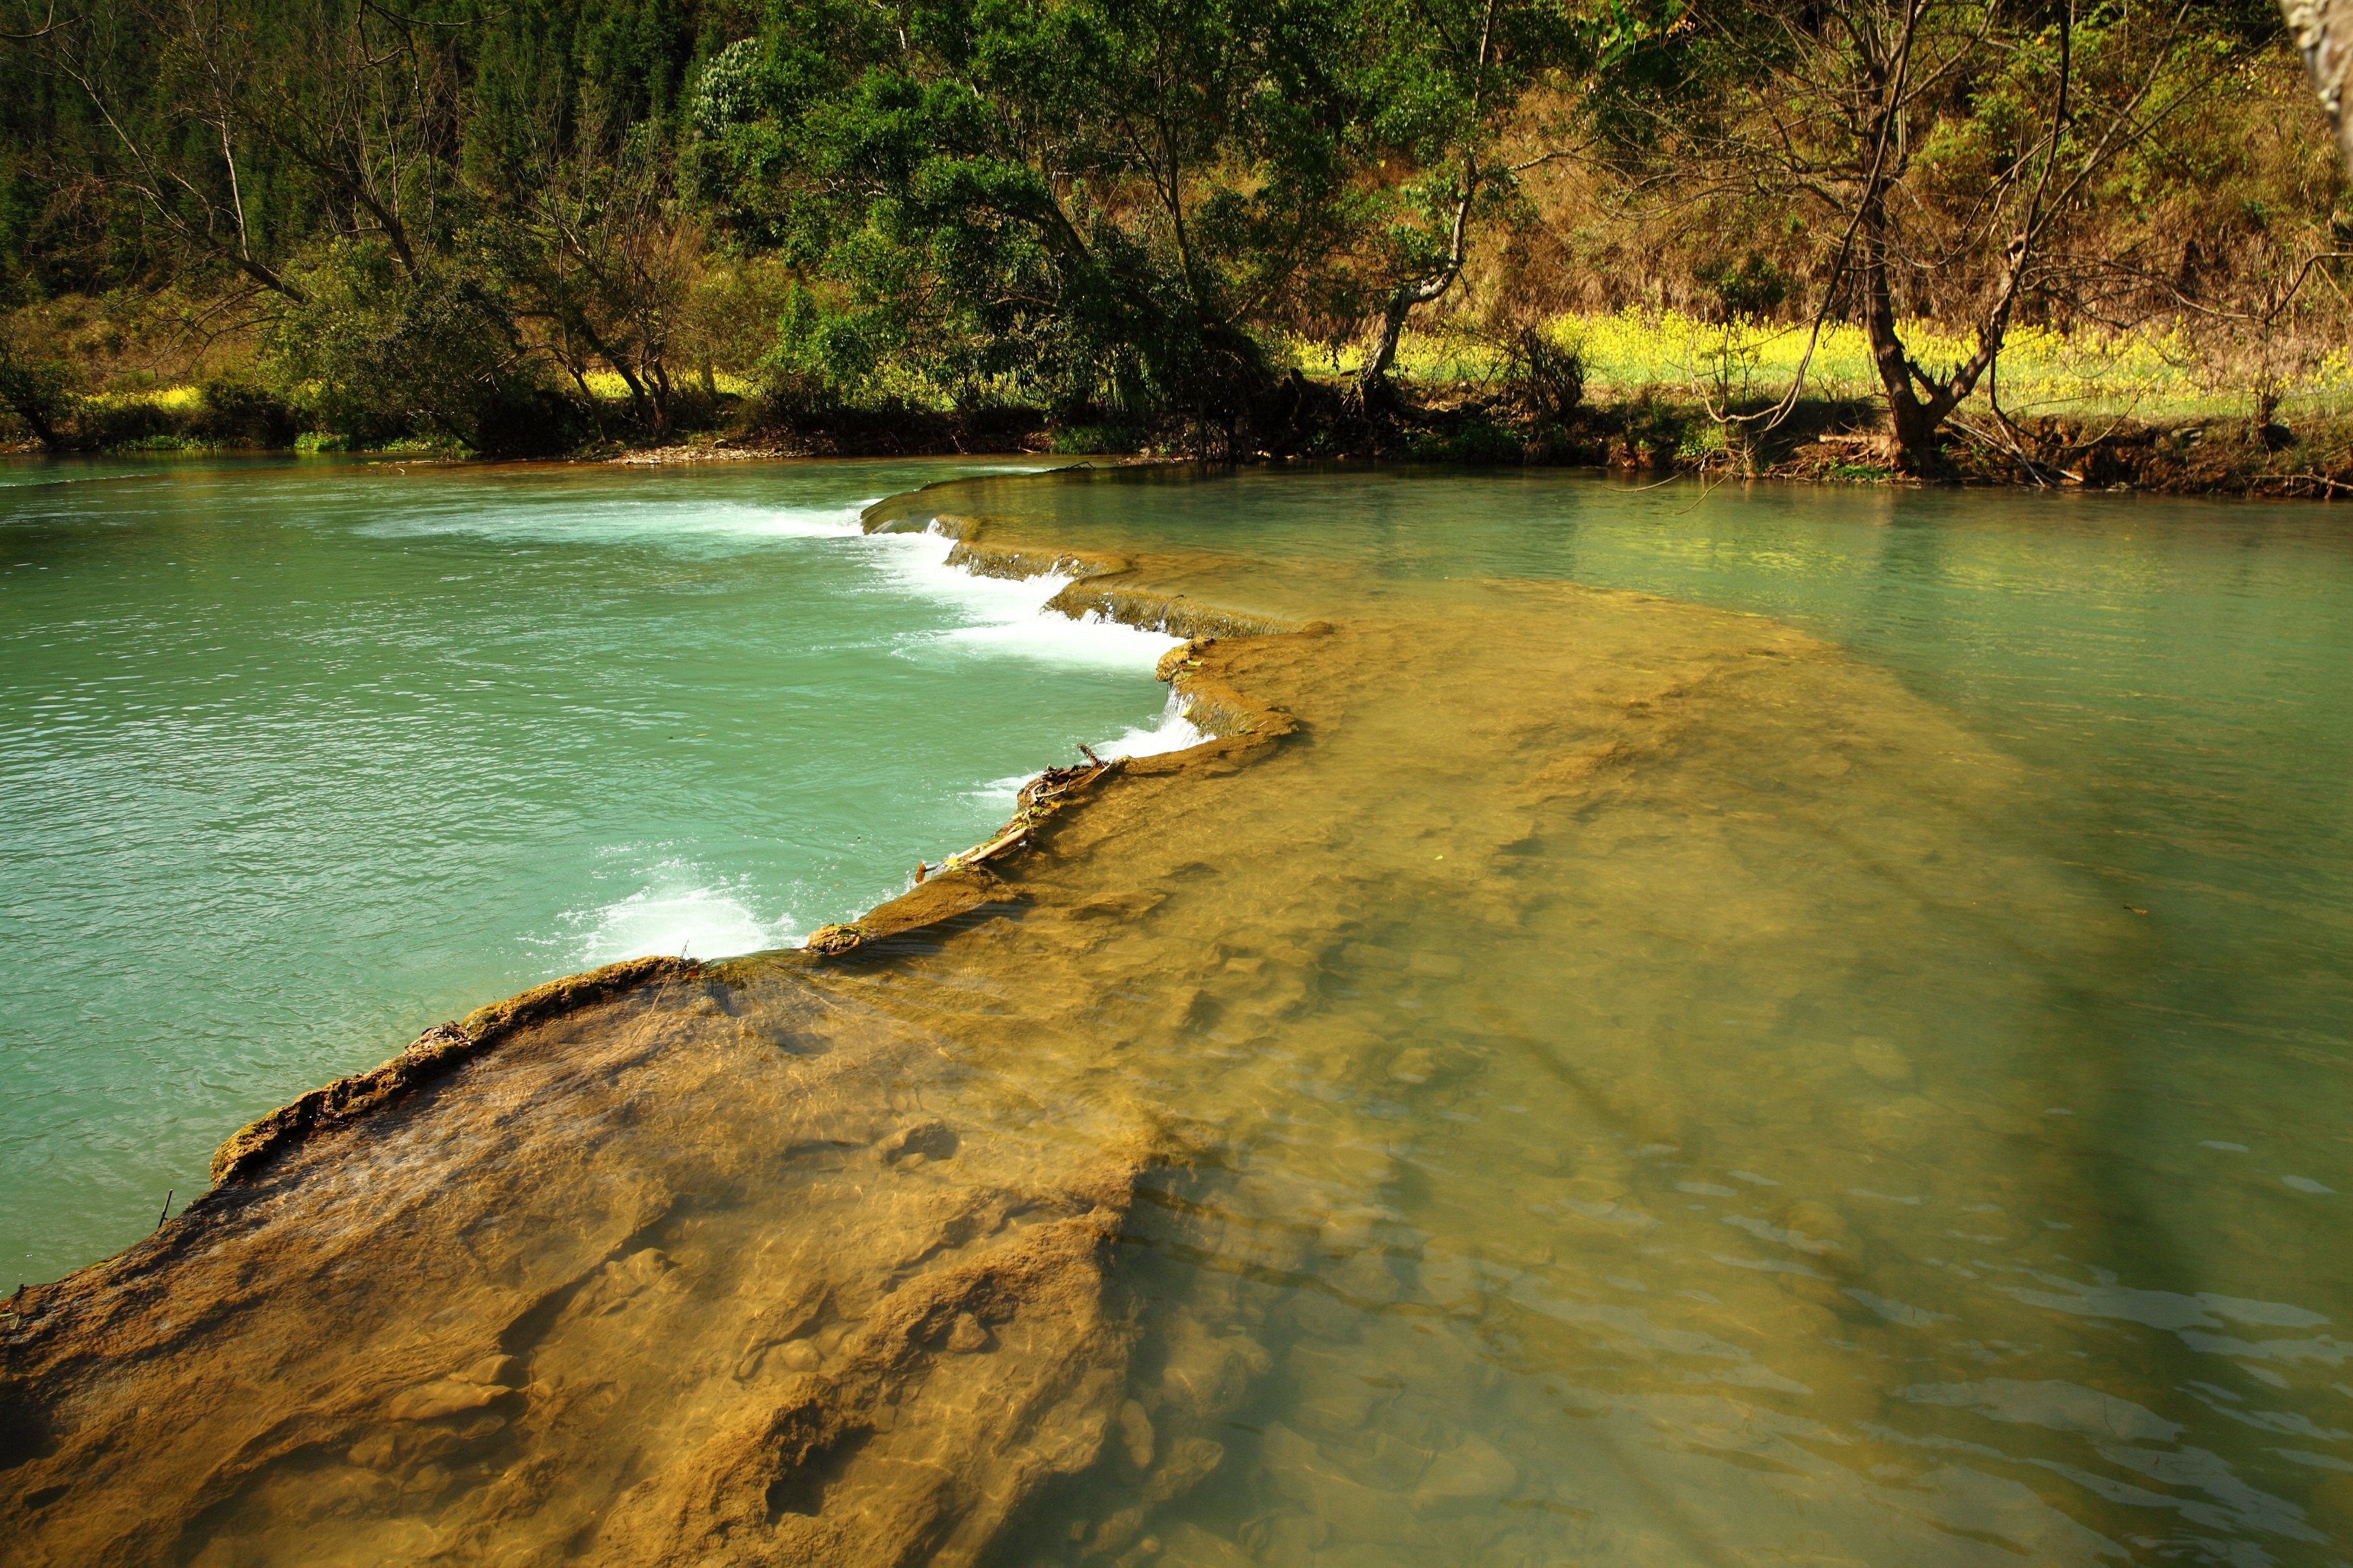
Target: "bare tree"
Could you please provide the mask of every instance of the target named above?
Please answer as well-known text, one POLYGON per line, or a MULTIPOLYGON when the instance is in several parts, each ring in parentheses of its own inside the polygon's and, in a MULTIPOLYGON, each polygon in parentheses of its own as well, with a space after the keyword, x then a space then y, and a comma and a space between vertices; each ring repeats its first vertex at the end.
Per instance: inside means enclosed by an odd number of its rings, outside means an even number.
POLYGON ((0 30, 0 41, 21 43, 37 41, 56 32, 59 26, 54 0, 50 0, 41 23, 30 25, 23 30, 0 30))
POLYGON ((420 273, 422 247, 411 233, 419 219, 429 225, 447 174, 434 152, 455 144, 459 110, 459 74, 453 56, 457 26, 427 23, 367 0, 301 0, 290 26, 246 94, 242 109, 255 134, 314 181, 345 232, 357 238, 382 237, 412 280, 420 273))
POLYGON ((257 240, 240 163, 248 153, 249 128, 242 100, 258 61, 248 24, 227 0, 121 0, 92 5, 64 26, 49 26, 36 40, 45 68, 78 88, 112 146, 104 181, 132 198, 167 236, 189 250, 228 266, 259 288, 299 302, 305 294, 257 240), (132 101, 118 84, 129 81, 159 88, 149 101, 132 101))
POLYGON ((2174 69, 2188 5, 2152 28, 2130 18, 2107 22, 2095 91, 2085 79, 2080 21, 2073 1, 2055 14, 2026 16, 2003 0, 1773 0, 1711 15, 1722 57, 1734 63, 1722 100, 1677 125, 1673 153, 1688 162, 1670 177, 1725 210, 1810 209, 1818 220, 1817 298, 1799 372, 1769 409, 1718 416, 1745 435, 1777 426, 1797 405, 1823 327, 1843 311, 1863 325, 1888 412, 1891 452, 1898 467, 1915 473, 1938 468, 1945 423, 1992 373, 2021 305, 2052 303, 2061 241, 2091 198, 2098 174, 2186 109, 2212 77, 2174 69), (1971 168, 1968 188, 1928 188, 1940 175, 1924 153, 1943 122, 1966 119, 1969 100, 1998 79, 2034 101, 2039 110, 1971 168), (1907 302, 1964 312, 1974 327, 1970 352, 1947 370, 1924 365, 1905 340, 1900 323, 1907 302))
POLYGON ((538 343, 595 405, 587 375, 601 364, 619 375, 640 424, 659 434, 670 428, 676 393, 670 364, 705 260, 706 236, 674 198, 664 163, 646 135, 635 132, 603 147, 591 142, 563 151, 551 128, 533 183, 510 191, 475 234, 513 292, 519 318, 537 323, 538 343))

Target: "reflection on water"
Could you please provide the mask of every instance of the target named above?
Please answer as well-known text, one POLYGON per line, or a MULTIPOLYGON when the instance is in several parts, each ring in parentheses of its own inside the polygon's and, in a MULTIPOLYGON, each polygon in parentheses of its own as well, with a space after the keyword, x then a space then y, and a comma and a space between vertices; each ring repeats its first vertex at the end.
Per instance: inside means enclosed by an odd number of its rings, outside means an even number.
MULTIPOLYGON (((2322 509, 2050 507, 2011 497, 1631 492, 1595 481, 1261 475, 968 483, 905 506, 1002 518, 987 536, 1118 548, 1150 586, 1325 626, 1202 648, 1186 680, 1228 687, 1298 721, 1280 744, 1144 759, 1006 866, 1002 901, 944 930, 827 962, 754 958, 503 1050, 360 1138, 314 1143, 171 1264, 184 1300, 290 1247, 241 1337, 178 1330, 187 1437, 131 1461, 92 1436, 173 1358, 123 1359, 53 1449, 118 1496, 147 1465, 196 1561, 998 1562, 1208 1567, 1641 1563, 2341 1562, 2353 1531, 2347 800, 2353 730, 2353 552, 2322 509), (1114 1230, 1097 1306, 1074 1247, 1089 1223, 1114 1230), (266 1430, 219 1390, 261 1386, 286 1402, 266 1430), (378 1190, 440 1194, 387 1216, 378 1190), (270 1346, 319 1344, 298 1374, 270 1346)), ((60 1481, 51 1540, 99 1516, 60 1481)), ((139 1298, 128 1269, 102 1321, 127 1336, 139 1298)))

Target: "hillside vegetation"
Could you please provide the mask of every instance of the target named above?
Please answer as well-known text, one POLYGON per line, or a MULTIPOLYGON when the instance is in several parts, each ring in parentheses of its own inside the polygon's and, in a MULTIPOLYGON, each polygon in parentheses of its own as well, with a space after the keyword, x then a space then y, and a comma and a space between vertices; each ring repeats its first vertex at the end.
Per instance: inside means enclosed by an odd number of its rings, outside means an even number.
POLYGON ((359 446, 529 454, 714 439, 822 449, 996 445, 1598 460, 2078 480, 2092 446, 2228 429, 2236 481, 2342 469, 2348 218, 2327 124, 2270 5, 2230 0, 2158 7, 1986 0, 0 0, 0 395, 23 438, 55 446, 359 446))

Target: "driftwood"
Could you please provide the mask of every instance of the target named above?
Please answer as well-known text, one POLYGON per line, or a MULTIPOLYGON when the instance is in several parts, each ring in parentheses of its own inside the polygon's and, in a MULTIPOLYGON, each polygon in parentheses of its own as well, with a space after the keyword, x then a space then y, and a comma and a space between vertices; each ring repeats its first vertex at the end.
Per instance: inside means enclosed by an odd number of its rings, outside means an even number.
POLYGON ((1034 829, 1057 812, 1072 796, 1088 788, 1116 767, 1116 762, 1105 762, 1082 745, 1092 765, 1047 769, 1023 787, 1018 797, 1018 810, 1004 830, 987 843, 947 858, 942 868, 981 865, 1026 841, 1034 829))
POLYGON ((1082 745, 1091 764, 1045 770, 1019 791, 1017 812, 1006 827, 986 843, 948 858, 936 868, 922 867, 916 879, 917 892, 929 890, 934 897, 921 900, 913 892, 885 905, 858 921, 832 924, 818 929, 805 942, 805 950, 820 957, 845 954, 870 940, 953 914, 987 900, 986 889, 965 886, 976 881, 989 890, 999 886, 986 868, 989 861, 1026 843, 1035 830, 1082 792, 1119 767, 1119 759, 1105 761, 1082 745), (919 911, 906 909, 912 902, 925 906, 919 911), (888 918, 894 910, 903 918, 888 918))

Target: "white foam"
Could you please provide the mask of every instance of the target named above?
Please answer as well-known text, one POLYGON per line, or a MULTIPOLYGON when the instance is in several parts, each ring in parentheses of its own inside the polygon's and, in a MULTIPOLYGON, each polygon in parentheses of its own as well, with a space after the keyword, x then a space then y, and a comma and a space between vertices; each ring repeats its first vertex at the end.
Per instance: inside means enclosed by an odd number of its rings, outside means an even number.
MULTIPOLYGON (((839 539, 866 554, 889 586, 947 605, 961 626, 901 635, 897 646, 910 655, 935 649, 955 657, 1013 657, 1055 665, 1151 671, 1161 656, 1185 639, 1091 615, 1075 618, 1046 607, 1074 578, 1059 573, 1016 579, 977 575, 948 563, 954 542, 938 532, 864 534, 861 505, 837 509, 713 508, 685 517, 671 510, 661 522, 671 537, 685 531, 716 539, 839 539)), ((745 890, 713 880, 704 868, 670 860, 639 876, 638 889, 617 900, 568 916, 570 957, 578 968, 657 953, 713 959, 789 945, 805 934, 789 917, 768 920, 745 898, 745 890)), ((1105 758, 1144 757, 1181 750, 1206 740, 1173 692, 1161 715, 1095 749, 1105 758)), ((618 520, 575 517, 565 523, 545 519, 546 527, 568 530, 566 537, 614 539, 637 531, 618 520)), ((1010 812, 1032 773, 991 781, 967 795, 1010 812)))
MULTIPOLYGON (((1203 742, 1209 737, 1189 720, 1181 699, 1172 692, 1161 716, 1154 724, 1133 727, 1115 739, 1092 748, 1097 755, 1107 760, 1152 756, 1180 751, 1203 742)), ((1039 775, 1034 773, 997 779, 965 793, 966 797, 1011 813, 1018 805, 1019 791, 1039 775)))
POLYGON ((865 536, 880 555, 886 572, 904 586, 991 618, 1036 612, 1071 579, 1054 573, 1022 578, 983 575, 949 563, 955 542, 934 526, 923 531, 885 531, 865 536))
MULTIPOLYGON (((1017 579, 978 575, 949 563, 954 542, 936 531, 875 534, 871 539, 890 552, 890 571, 902 585, 954 604, 970 618, 967 625, 941 631, 906 635, 900 647, 911 654, 928 649, 1028 659, 1054 665, 1145 670, 1187 639, 1112 620, 1095 612, 1075 618, 1046 606, 1076 578, 1060 573, 1017 579)), ((1095 750, 1105 758, 1143 757, 1183 750, 1207 740, 1173 691, 1156 721, 1130 729, 1095 750)), ((991 781, 967 796, 1010 810, 1031 774, 991 781)))
MULTIPOLYGON (((860 517, 868 502, 837 510, 794 509, 760 511, 736 524, 757 537, 824 538, 855 538, 863 536, 860 517)), ((712 520, 722 525, 734 520, 712 520)))
POLYGON ((965 792, 965 797, 1009 813, 1018 805, 1018 792, 1039 775, 1033 772, 993 780, 977 788, 965 792))
POLYGON ((1182 700, 1173 691, 1160 719, 1153 726, 1134 728, 1096 751, 1105 758, 1132 758, 1156 755, 1184 750, 1201 743, 1208 738, 1189 718, 1182 700))
POLYGON ((886 570, 901 585, 954 606, 967 624, 940 631, 909 635, 901 645, 910 651, 938 648, 1095 668, 1150 669, 1164 653, 1185 639, 1110 620, 1093 613, 1075 618, 1046 607, 1075 577, 1056 572, 1013 579, 976 574, 948 563, 954 542, 936 532, 877 534, 871 539, 886 552, 886 570))
POLYGON ((1097 619, 1078 620, 1052 612, 1041 612, 1021 619, 954 629, 919 640, 954 650, 1017 658, 1047 664, 1149 671, 1161 655, 1183 640, 1097 619))
POLYGON ((359 531, 379 537, 466 535, 505 541, 594 544, 651 543, 691 550, 742 550, 777 539, 830 539, 860 537, 864 502, 847 506, 772 507, 744 503, 607 500, 586 503, 569 500, 503 507, 452 504, 425 508, 367 524, 359 531))
POLYGON ((579 967, 587 968, 630 958, 664 954, 714 959, 786 945, 794 938, 788 921, 765 921, 735 893, 721 887, 687 885, 667 877, 619 900, 572 918, 586 926, 573 956, 579 967))

